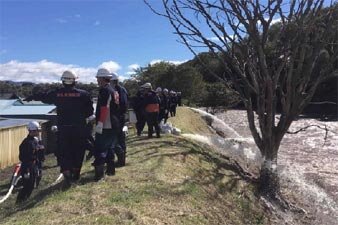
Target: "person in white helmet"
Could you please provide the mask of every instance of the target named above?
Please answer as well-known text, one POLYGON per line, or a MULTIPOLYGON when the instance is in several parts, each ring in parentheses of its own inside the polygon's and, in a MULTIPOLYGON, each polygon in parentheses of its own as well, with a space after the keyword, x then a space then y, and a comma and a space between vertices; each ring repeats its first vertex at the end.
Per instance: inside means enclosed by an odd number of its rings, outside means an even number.
POLYGON ((64 71, 61 77, 63 87, 46 93, 40 93, 34 94, 23 100, 29 101, 34 100, 41 101, 48 104, 56 104, 57 114, 58 140, 60 155, 60 163, 61 171, 64 176, 64 188, 69 188, 73 181, 77 181, 80 177, 80 173, 85 151, 85 141, 88 136, 86 127, 87 123, 87 118, 93 115, 93 103, 90 94, 86 91, 75 87, 77 77, 75 73, 71 71, 64 71))
POLYGON ((126 149, 127 151, 126 142, 126 136, 124 130, 123 132, 123 128, 125 125, 125 116, 127 112, 128 108, 128 93, 126 89, 122 86, 119 84, 118 75, 112 72, 112 76, 111 83, 114 89, 118 92, 119 96, 119 116, 120 126, 118 136, 118 142, 114 150, 117 156, 117 167, 121 167, 125 166, 126 160, 126 149))
POLYGON ((168 89, 166 88, 163 89, 163 94, 164 98, 163 96, 164 105, 165 109, 164 114, 163 120, 164 118, 164 123, 166 124, 169 117, 170 102, 170 98, 168 89))
POLYGON ((154 129, 155 128, 157 138, 160 138, 160 133, 159 120, 158 122, 160 107, 159 109, 160 101, 160 100, 155 91, 152 90, 152 87, 150 83, 146 83, 141 86, 145 91, 144 98, 144 102, 145 112, 148 129, 148 138, 152 138, 154 129))
POLYGON ((177 100, 177 96, 175 91, 171 90, 170 93, 170 106, 169 110, 170 114, 171 117, 175 117, 176 115, 176 108, 178 103, 177 100))
POLYGON ((95 159, 93 165, 95 168, 95 180, 97 181, 101 180, 104 176, 104 165, 107 164, 106 173, 108 175, 115 175, 114 152, 113 152, 117 144, 117 138, 119 131, 120 126, 119 115, 119 97, 118 93, 110 84, 111 79, 112 75, 107 69, 102 68, 97 71, 96 77, 99 87, 99 92, 96 110, 96 117, 95 140, 95 154, 94 152, 95 159))
POLYGON ((37 166, 39 146, 38 139, 40 128, 39 123, 35 121, 31 121, 27 126, 28 131, 28 135, 22 142, 19 147, 19 159, 21 162, 21 168, 20 172, 23 179, 23 187, 18 194, 17 199, 17 203, 22 202, 29 198, 34 188, 38 173, 38 168, 37 166))
POLYGON ((156 90, 156 92, 159 98, 160 98, 160 102, 159 107, 160 107, 159 116, 159 123, 163 120, 165 124, 167 120, 167 114, 169 107, 169 100, 162 90, 162 88, 158 87, 156 90))

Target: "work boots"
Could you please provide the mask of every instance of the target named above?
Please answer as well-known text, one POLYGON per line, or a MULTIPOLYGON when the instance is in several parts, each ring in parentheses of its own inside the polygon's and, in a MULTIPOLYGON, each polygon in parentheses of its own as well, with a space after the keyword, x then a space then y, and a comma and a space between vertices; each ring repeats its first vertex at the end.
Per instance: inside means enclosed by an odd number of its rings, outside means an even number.
POLYGON ((94 176, 95 181, 98 181, 102 179, 103 177, 104 179, 104 165, 97 165, 99 166, 95 166, 95 178, 94 176))
POLYGON ((121 167, 125 166, 126 156, 125 152, 122 150, 122 152, 118 153, 117 154, 117 159, 118 159, 117 163, 117 167, 121 167))
POLYGON ((107 166, 106 173, 108 176, 112 176, 115 175, 115 166, 114 161, 107 163, 107 166))
POLYGON ((63 175, 64 179, 62 185, 62 189, 65 190, 71 187, 71 181, 72 177, 71 172, 67 170, 68 171, 63 171, 63 175))
POLYGON ((80 177, 80 169, 76 168, 73 168, 72 173, 72 181, 76 182, 79 181, 80 177))

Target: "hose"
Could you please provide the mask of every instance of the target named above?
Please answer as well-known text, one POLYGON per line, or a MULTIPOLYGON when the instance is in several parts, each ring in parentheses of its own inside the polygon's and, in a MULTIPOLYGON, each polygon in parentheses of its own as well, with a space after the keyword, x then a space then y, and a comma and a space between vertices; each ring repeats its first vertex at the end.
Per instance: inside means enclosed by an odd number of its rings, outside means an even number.
POLYGON ((6 195, 0 199, 0 204, 4 202, 4 201, 8 199, 8 198, 11 194, 14 188, 17 184, 18 182, 22 177, 23 176, 18 176, 19 173, 21 168, 21 164, 17 164, 15 167, 13 176, 12 177, 11 181, 11 185, 6 195))

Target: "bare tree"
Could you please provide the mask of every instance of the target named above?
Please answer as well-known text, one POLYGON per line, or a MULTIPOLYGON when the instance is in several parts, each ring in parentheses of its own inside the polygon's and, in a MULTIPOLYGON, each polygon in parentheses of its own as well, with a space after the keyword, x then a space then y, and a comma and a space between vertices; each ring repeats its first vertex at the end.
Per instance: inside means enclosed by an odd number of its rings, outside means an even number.
MULTIPOLYGON (((293 121, 310 101, 318 85, 323 81, 334 76, 338 76, 338 42, 338 16, 337 3, 332 3, 328 6, 324 6, 325 0, 292 0, 288 1, 276 0, 261 1, 257 0, 162 0, 163 8, 157 10, 145 0, 143 1, 157 14, 163 16, 168 19, 181 41, 185 45, 198 57, 198 52, 206 49, 215 55, 224 66, 241 98, 246 108, 250 131, 264 159, 261 167, 260 180, 260 189, 265 196, 276 197, 279 189, 279 182, 277 172, 277 156, 279 147, 283 137, 293 121), (275 118, 277 106, 281 106, 281 115, 279 121, 275 118)), ((218 79, 226 82, 223 76, 219 75, 218 79)))

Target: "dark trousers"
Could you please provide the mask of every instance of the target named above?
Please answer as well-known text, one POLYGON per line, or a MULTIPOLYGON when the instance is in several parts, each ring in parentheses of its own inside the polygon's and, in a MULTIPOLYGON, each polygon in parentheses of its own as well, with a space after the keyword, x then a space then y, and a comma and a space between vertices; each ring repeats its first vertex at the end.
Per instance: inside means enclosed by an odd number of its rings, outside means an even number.
POLYGON ((170 115, 171 117, 175 117, 176 115, 176 104, 175 106, 171 106, 170 109, 170 115))
POLYGON ((165 111, 165 109, 160 109, 159 116, 159 120, 158 118, 159 122, 159 124, 162 120, 166 121, 165 116, 166 116, 165 111))
POLYGON ((117 143, 121 150, 125 153, 126 151, 126 137, 124 131, 123 133, 123 128, 125 125, 125 118, 123 114, 119 119, 120 123, 120 127, 117 137, 118 141, 117 142, 119 143, 117 143))
POLYGON ((60 154, 61 168, 61 172, 71 171, 71 173, 79 173, 81 169, 85 152, 86 131, 84 127, 70 126, 60 126, 59 131, 58 139, 60 154))
POLYGON ((146 115, 147 124, 148 128, 148 137, 152 137, 152 136, 154 130, 153 130, 155 127, 156 135, 159 136, 160 136, 160 129, 158 119, 159 113, 157 112, 147 112, 146 115))
POLYGON ((23 182, 23 187, 20 191, 17 197, 17 202, 20 202, 26 200, 31 194, 34 188, 35 183, 37 174, 37 168, 35 164, 36 163, 32 163, 26 164, 27 163, 22 163, 21 168, 20 174, 21 174, 23 182))
POLYGON ((103 129, 102 135, 97 133, 95 135, 95 148, 94 153, 95 159, 93 165, 96 166, 100 166, 105 164, 105 163, 109 164, 113 162, 114 158, 114 150, 117 143, 117 131, 112 129, 103 129))
POLYGON ((123 133, 123 128, 125 125, 125 119, 124 115, 122 116, 120 116, 119 121, 120 121, 120 125, 117 136, 117 144, 111 147, 114 148, 114 152, 117 156, 118 160, 118 164, 125 164, 126 148, 126 137, 124 131, 123 133))
POLYGON ((137 134, 140 135, 141 135, 142 132, 144 128, 146 122, 146 118, 143 112, 137 111, 135 112, 137 121, 136 124, 137 134))

